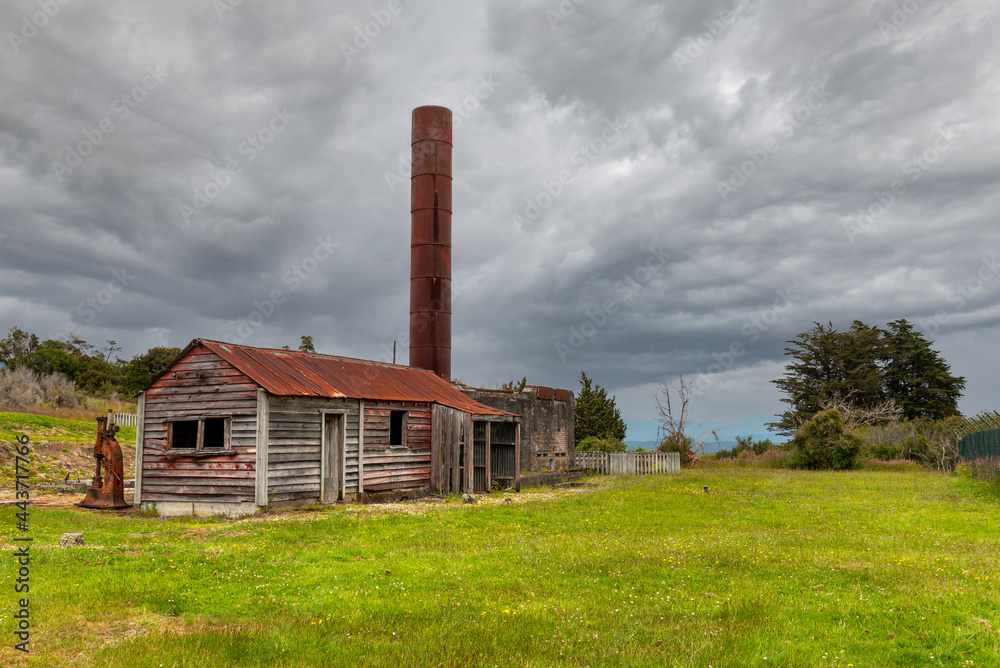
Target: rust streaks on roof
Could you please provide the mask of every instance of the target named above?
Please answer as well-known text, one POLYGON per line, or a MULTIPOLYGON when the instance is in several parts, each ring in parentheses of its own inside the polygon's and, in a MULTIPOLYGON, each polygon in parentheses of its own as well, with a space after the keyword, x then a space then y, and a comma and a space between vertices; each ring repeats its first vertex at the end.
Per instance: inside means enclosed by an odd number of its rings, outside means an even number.
POLYGON ((274 396, 310 396, 334 398, 350 398, 383 401, 418 402, 436 403, 477 415, 512 415, 507 412, 486 406, 472 399, 432 372, 400 365, 291 350, 259 348, 198 338, 193 344, 199 343, 231 364, 274 396))

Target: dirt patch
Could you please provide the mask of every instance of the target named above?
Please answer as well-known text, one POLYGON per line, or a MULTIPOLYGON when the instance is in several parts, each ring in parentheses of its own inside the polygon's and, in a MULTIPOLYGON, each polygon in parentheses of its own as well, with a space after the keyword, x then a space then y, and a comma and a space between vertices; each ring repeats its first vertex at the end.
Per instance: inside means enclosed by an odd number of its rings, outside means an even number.
MULTIPOLYGON (((32 441, 29 468, 30 477, 28 482, 33 505, 70 505, 57 499, 68 495, 62 494, 46 494, 38 489, 38 485, 59 483, 69 479, 90 480, 94 475, 96 464, 93 454, 93 444, 58 441, 32 441), (48 495, 57 498, 44 501, 48 495)), ((15 498, 15 473, 14 469, 15 443, 8 441, 0 443, 0 501, 15 498)), ((126 480, 134 477, 135 448, 131 445, 122 445, 123 460, 126 480)))
MULTIPOLYGON (((67 507, 76 505, 84 499, 85 493, 31 492, 30 501, 31 507, 67 507)), ((15 495, 13 491, 7 492, 6 490, 0 493, 0 502, 7 501, 15 501, 15 495)), ((133 504, 133 493, 127 492, 124 496, 125 503, 133 504)), ((119 513, 132 511, 95 511, 96 512, 112 512, 119 513)))

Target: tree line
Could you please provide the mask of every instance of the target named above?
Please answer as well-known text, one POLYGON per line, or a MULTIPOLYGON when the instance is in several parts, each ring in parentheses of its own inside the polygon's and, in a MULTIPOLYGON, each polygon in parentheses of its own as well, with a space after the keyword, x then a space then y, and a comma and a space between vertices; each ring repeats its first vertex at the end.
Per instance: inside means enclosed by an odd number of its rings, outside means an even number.
MULTIPOLYGON (((790 465, 802 468, 854 468, 865 457, 880 459, 912 459, 936 468, 948 468, 957 458, 957 443, 952 426, 961 417, 957 405, 965 386, 965 378, 952 374, 949 365, 931 343, 904 318, 880 328, 855 320, 846 331, 818 323, 789 342, 783 353, 791 358, 782 377, 771 381, 781 390, 786 408, 769 427, 775 432, 792 438, 785 447, 790 465)), ((576 408, 577 448, 583 450, 624 450, 625 425, 613 397, 583 373, 576 408)), ((653 398, 660 422, 659 450, 681 452, 683 462, 692 460, 708 438, 716 437, 710 429, 697 442, 689 432, 687 423, 694 386, 681 376, 679 385, 663 384, 653 398)), ((768 441, 740 438, 734 451, 723 451, 723 455, 760 454, 779 447, 768 441)))
MULTIPOLYGON (((77 392, 94 397, 133 397, 145 388, 155 376, 168 367, 181 352, 182 348, 158 346, 150 348, 144 353, 125 359, 118 356, 122 349, 115 340, 107 340, 102 348, 89 343, 75 334, 70 334, 67 341, 57 340, 40 340, 37 335, 23 330, 15 325, 9 329, 6 337, 0 341, 0 367, 7 370, 25 369, 40 377, 59 375, 72 382, 77 392)), ((299 349, 308 352, 315 352, 312 336, 301 336, 299 349)))
POLYGON ((24 331, 15 325, 10 328, 6 337, 0 341, 0 364, 5 370, 26 369, 41 377, 59 374, 73 383, 77 392, 96 397, 130 397, 137 394, 177 357, 182 349, 174 347, 154 347, 128 360, 118 356, 122 349, 114 340, 108 340, 103 347, 98 347, 71 333, 66 341, 50 339, 42 341, 37 335, 24 331))

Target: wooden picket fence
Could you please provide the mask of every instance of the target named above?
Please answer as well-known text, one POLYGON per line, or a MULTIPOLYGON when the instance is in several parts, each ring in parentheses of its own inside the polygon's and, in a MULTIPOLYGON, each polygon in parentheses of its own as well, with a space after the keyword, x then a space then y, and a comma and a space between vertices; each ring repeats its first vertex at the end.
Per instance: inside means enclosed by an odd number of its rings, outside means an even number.
POLYGON ((138 415, 134 414, 114 411, 113 415, 115 424, 122 426, 131 426, 133 427, 137 426, 138 415))
POLYGON ((591 470, 604 475, 644 475, 680 473, 680 455, 676 452, 628 452, 620 453, 598 452, 582 452, 578 451, 575 455, 576 467, 591 470))

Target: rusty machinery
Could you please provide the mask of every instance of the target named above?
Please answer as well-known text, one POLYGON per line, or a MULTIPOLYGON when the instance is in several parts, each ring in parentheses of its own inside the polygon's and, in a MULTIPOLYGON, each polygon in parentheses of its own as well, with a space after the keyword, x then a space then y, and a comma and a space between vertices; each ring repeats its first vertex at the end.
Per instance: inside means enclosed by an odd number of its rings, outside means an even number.
POLYGON ((114 436, 120 429, 113 421, 113 417, 109 410, 109 416, 96 416, 98 425, 94 448, 94 456, 96 460, 96 471, 91 485, 88 489, 84 500, 77 505, 88 508, 107 509, 122 509, 132 507, 124 501, 124 467, 121 447, 114 436))

